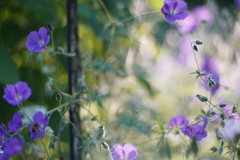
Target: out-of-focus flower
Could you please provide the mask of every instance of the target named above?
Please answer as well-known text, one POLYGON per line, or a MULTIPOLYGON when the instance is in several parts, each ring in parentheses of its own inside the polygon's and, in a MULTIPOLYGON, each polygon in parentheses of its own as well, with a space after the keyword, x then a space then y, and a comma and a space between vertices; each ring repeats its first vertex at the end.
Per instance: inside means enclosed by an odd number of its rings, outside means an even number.
MULTIPOLYGON (((217 72, 216 73, 217 68, 216 61, 212 58, 208 58, 210 57, 205 56, 203 62, 201 70, 202 72, 203 70, 204 74, 208 74, 209 76, 209 77, 208 79, 205 75, 205 77, 203 77, 206 82, 209 83, 210 83, 210 81, 214 82, 215 83, 211 85, 211 92, 213 95, 216 94, 216 93, 219 88, 219 84, 220 78, 217 72)), ((202 82, 202 84, 206 90, 209 90, 209 85, 205 84, 207 83, 202 82)))
POLYGON ((226 120, 224 126, 221 131, 223 135, 227 140, 231 142, 236 142, 234 143, 238 142, 238 141, 240 137, 240 121, 228 120, 226 120))
POLYGON ((21 114, 22 113, 18 112, 14 114, 13 117, 13 118, 8 124, 9 131, 7 132, 11 133, 9 132, 14 132, 18 130, 22 127, 22 123, 21 114))
POLYGON ((5 93, 3 97, 8 103, 14 105, 12 106, 17 105, 21 103, 26 100, 26 99, 30 97, 31 93, 31 89, 29 88, 27 83, 25 82, 20 82, 22 81, 18 82, 17 81, 16 85, 6 85, 5 89, 4 90, 5 93))
POLYGON ((31 134, 30 136, 32 140, 36 140, 41 137, 42 138, 44 138, 45 134, 45 129, 47 126, 49 122, 49 120, 48 116, 44 116, 42 112, 40 111, 36 113, 35 113, 33 117, 33 122, 29 124, 28 129, 31 134))
POLYGON ((1 124, 0 127, 0 160, 9 160, 9 157, 12 156, 16 155, 22 152, 22 151, 24 147, 24 142, 19 139, 18 136, 12 137, 8 140, 7 139, 7 132, 1 124))
POLYGON ((211 25, 213 23, 214 17, 213 13, 207 7, 203 6, 199 6, 195 8, 188 14, 190 15, 183 20, 182 21, 178 21, 179 26, 182 33, 187 33, 195 31, 197 27, 200 23, 202 23, 206 25, 211 25))
POLYGON ((114 160, 135 160, 138 156, 137 148, 133 145, 130 143, 128 143, 123 146, 120 144, 116 144, 114 145, 112 150, 111 155, 112 156, 114 160))
POLYGON ((203 125, 196 124, 191 126, 186 126, 185 128, 181 129, 181 132, 187 136, 191 139, 193 139, 199 141, 206 137, 207 137, 207 131, 205 129, 208 122, 207 118, 206 116, 202 116, 203 125))
POLYGON ((184 127, 188 125, 189 123, 190 122, 186 119, 185 118, 183 115, 179 114, 180 115, 177 115, 171 119, 169 124, 171 125, 169 126, 176 127, 184 127))
POLYGON ((51 36, 47 35, 47 29, 43 27, 41 27, 38 32, 34 31, 30 32, 30 33, 27 37, 28 42, 26 44, 27 49, 30 51, 36 52, 40 52, 44 50, 46 47, 46 46, 50 41, 50 37, 51 36))
POLYGON ((240 0, 235 0, 235 4, 239 9, 240 7, 240 0))
MULTIPOLYGON (((7 135, 7 133, 3 126, 0 124, 0 146, 2 146, 6 143, 7 135)), ((0 147, 0 148, 1 148, 2 147, 0 147)))
POLYGON ((188 13, 186 11, 187 7, 187 3, 183 0, 165 0, 164 4, 161 10, 165 17, 169 22, 175 22, 177 20, 181 20, 185 19, 188 15, 188 13))

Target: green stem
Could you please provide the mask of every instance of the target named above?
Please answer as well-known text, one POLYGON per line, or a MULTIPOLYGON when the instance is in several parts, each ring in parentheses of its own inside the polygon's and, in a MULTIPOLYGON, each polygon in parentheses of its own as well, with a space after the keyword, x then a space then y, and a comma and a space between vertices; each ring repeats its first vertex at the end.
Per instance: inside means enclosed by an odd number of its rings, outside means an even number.
POLYGON ((109 13, 109 12, 105 5, 102 1, 103 0, 98 0, 104 11, 111 23, 114 24, 114 22, 110 14, 109 13))
POLYGON ((122 23, 123 23, 133 20, 137 18, 146 16, 158 13, 161 13, 161 11, 153 11, 155 12, 150 12, 137 16, 128 18, 128 19, 122 21, 122 23))
POLYGON ((52 46, 52 51, 54 51, 54 44, 53 31, 51 31, 50 35, 51 33, 52 46))

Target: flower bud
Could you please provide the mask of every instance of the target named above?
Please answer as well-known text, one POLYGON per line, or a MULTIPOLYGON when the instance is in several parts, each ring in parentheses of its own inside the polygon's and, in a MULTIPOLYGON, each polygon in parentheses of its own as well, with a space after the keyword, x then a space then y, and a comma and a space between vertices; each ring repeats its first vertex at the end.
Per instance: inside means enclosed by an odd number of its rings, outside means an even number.
POLYGON ((198 94, 198 95, 195 96, 199 98, 198 99, 202 102, 207 102, 208 100, 208 98, 198 94))
POLYGON ((45 129, 45 131, 46 135, 51 137, 54 136, 54 132, 51 127, 47 126, 45 129))
POLYGON ((214 112, 211 112, 211 115, 216 115, 216 112, 212 111, 214 112))
POLYGON ((197 40, 196 39, 195 44, 199 45, 203 44, 201 41, 197 40))
POLYGON ((109 145, 105 142, 102 142, 101 144, 104 149, 108 150, 109 149, 109 145))
POLYGON ((226 106, 226 104, 222 103, 220 103, 219 106, 220 107, 222 108, 226 106))
POLYGON ((61 94, 57 93, 56 96, 56 100, 60 102, 62 101, 62 97, 61 94))
POLYGON ((54 29, 52 25, 50 24, 48 24, 47 27, 49 32, 52 32, 54 29))
POLYGON ((198 52, 198 48, 195 44, 193 47, 194 50, 198 52))
POLYGON ((236 113, 237 111, 237 110, 236 106, 233 106, 232 111, 232 113, 236 113))
POLYGON ((47 85, 49 86, 46 86, 46 95, 48 96, 52 96, 53 95, 53 91, 51 87, 52 86, 47 85))

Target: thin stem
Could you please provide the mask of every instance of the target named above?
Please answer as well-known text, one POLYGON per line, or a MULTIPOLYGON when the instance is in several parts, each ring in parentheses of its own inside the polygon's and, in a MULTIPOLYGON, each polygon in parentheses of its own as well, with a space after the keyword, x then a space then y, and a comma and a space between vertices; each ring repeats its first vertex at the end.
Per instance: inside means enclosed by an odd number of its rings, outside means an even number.
POLYGON ((42 138, 40 138, 40 140, 47 154, 47 160, 48 160, 50 156, 46 147, 44 143, 42 138))
POLYGON ((53 31, 51 31, 50 35, 51 34, 52 45, 52 49, 54 52, 55 48, 54 50, 54 44, 53 31))
POLYGON ((111 15, 110 15, 108 10, 105 5, 102 1, 103 0, 98 0, 104 11, 111 23, 115 23, 112 18, 111 15))
POLYGON ((155 12, 150 12, 137 16, 128 18, 128 19, 121 21, 123 23, 133 20, 137 18, 146 16, 158 13, 161 13, 161 11, 153 11, 155 12))

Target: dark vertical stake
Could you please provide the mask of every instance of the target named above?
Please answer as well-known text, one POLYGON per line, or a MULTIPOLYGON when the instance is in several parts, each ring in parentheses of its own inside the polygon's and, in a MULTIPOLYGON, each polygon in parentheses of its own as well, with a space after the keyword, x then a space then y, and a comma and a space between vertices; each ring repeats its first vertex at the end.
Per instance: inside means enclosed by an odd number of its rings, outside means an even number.
MULTIPOLYGON (((80 87, 78 80, 81 76, 82 71, 81 64, 81 57, 78 46, 79 41, 78 37, 78 33, 77 12, 77 0, 67 0, 67 45, 68 51, 69 53, 73 53, 77 54, 73 57, 69 57, 68 60, 68 77, 69 83, 68 81, 69 94, 74 95, 76 99, 80 97, 81 96, 76 94, 77 91, 79 91, 80 87)), ((80 147, 82 144, 81 140, 79 136, 72 125, 70 125, 70 159, 73 160, 82 160, 82 150, 80 147)), ((77 103, 72 106, 69 106, 70 121, 76 126, 79 131, 79 133, 83 133, 81 131, 80 107, 80 105, 77 103)))

